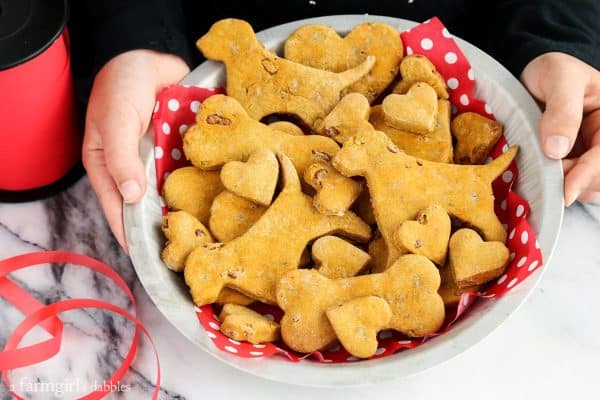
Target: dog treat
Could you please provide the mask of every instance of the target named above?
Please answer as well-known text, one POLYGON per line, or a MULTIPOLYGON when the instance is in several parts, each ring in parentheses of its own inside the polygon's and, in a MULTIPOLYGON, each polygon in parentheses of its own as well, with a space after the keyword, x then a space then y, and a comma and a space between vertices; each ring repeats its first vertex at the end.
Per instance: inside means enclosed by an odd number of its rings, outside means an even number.
POLYGON ((402 253, 394 242, 393 237, 397 228, 402 222, 415 218, 417 213, 433 203, 437 203, 451 215, 456 217, 482 232, 486 240, 504 242, 507 234, 494 211, 494 197, 491 182, 505 170, 516 156, 517 147, 513 146, 505 153, 489 164, 480 166, 471 166, 436 163, 415 158, 404 153, 384 134, 375 130, 369 131, 363 130, 344 143, 343 147, 334 157, 333 166, 346 177, 365 176, 370 194, 377 223, 388 249, 388 266, 402 253))
POLYGON ((378 346, 377 333, 389 324, 392 317, 392 311, 387 301, 380 297, 374 296, 367 296, 354 299, 340 305, 336 305, 326 311, 326 315, 336 336, 344 348, 352 355, 361 358, 368 358, 376 353, 378 346))
POLYGON ((185 279, 190 289, 194 303, 199 306, 206 304, 213 303, 224 286, 235 289, 248 296, 269 304, 276 304, 275 285, 284 273, 298 267, 302 254, 309 242, 321 236, 332 234, 340 234, 361 242, 366 242, 370 237, 370 227, 351 212, 347 212, 342 216, 327 216, 320 213, 313 207, 311 198, 302 193, 298 175, 288 157, 279 154, 283 187, 276 199, 258 221, 243 235, 225 244, 218 246, 199 246, 188 257, 185 270, 185 279))
POLYGON ((175 212, 169 212, 163 219, 161 228, 167 240, 166 244, 161 255, 164 262, 170 270, 179 272, 183 271, 186 259, 193 249, 202 244, 213 243, 213 239, 208 229, 192 215, 184 211, 177 211, 175 212))
POLYGON ((276 121, 269 124, 268 125, 270 128, 293 135, 299 136, 303 136, 305 134, 300 127, 291 122, 285 121, 276 121))
POLYGON ((409 55, 404 58, 400 65, 400 72, 402 79, 393 90, 394 93, 406 94, 415 83, 420 82, 426 83, 433 88, 440 99, 448 99, 449 97, 445 81, 428 58, 422 55, 409 55))
POLYGON ((163 191, 163 195, 166 205, 172 210, 182 210, 187 212, 196 218, 203 224, 208 224, 210 213, 210 208, 214 198, 224 190, 218 172, 203 171, 191 166, 177 169, 170 174, 164 182, 163 191))
POLYGON ((374 225, 376 222, 371 204, 370 194, 369 194, 366 183, 363 178, 359 180, 362 187, 362 191, 357 199, 354 203, 354 210, 357 214, 363 220, 370 225, 374 225))
POLYGON ((382 23, 371 22, 356 26, 342 39, 334 29, 324 25, 306 25, 298 29, 289 36, 284 46, 284 56, 288 59, 312 67, 334 72, 340 72, 357 66, 366 59, 368 55, 375 56, 376 62, 369 73, 346 89, 346 93, 358 92, 367 97, 371 103, 383 92, 394 79, 398 71, 400 61, 403 55, 403 45, 398 31, 392 27, 382 23))
POLYGON ((339 103, 335 107, 325 118, 317 129, 318 134, 332 138, 338 143, 342 143, 359 130, 364 129, 373 129, 369 123, 370 107, 368 100, 362 95, 358 93, 350 93, 343 97, 339 103))
POLYGON ((385 271, 387 264, 388 257, 387 246, 384 239, 379 231, 377 231, 373 239, 369 242, 368 249, 368 253, 371 258, 370 267, 371 265, 371 272, 379 273, 385 271))
POLYGON ((450 117, 451 113, 450 104, 447 100, 438 100, 438 110, 435 127, 433 131, 426 135, 403 131, 389 126, 385 122, 381 106, 376 106, 372 107, 370 117, 370 122, 375 129, 384 132, 399 147, 409 155, 431 161, 450 163, 453 159, 453 151, 452 136, 450 130, 450 117))
POLYGON ((385 299, 391 309, 392 317, 381 329, 393 329, 411 337, 421 337, 437 331, 442 325, 444 318, 444 303, 437 293, 440 283, 440 278, 436 266, 424 257, 419 255, 407 255, 400 258, 385 272, 340 279, 330 279, 313 270, 306 269, 290 271, 282 277, 277 286, 277 302, 285 313, 280 321, 282 338, 287 345, 295 351, 308 352, 325 349, 334 342, 337 337, 325 313, 334 307, 365 296, 377 296, 385 299))
POLYGON ((385 97, 381 105, 385 123, 394 128, 420 134, 429 134, 434 130, 436 122, 436 118, 438 110, 438 100, 434 89, 426 83, 418 82, 413 85, 406 94, 391 94, 385 97))
POLYGON ((492 241, 484 242, 481 238, 478 233, 471 229, 463 228, 454 233, 450 239, 449 248, 449 258, 453 276, 457 286, 461 288, 482 284, 500 276, 505 270, 509 257, 509 251, 503 241, 492 241))
POLYGON ((452 306, 458 304, 463 293, 475 293, 479 291, 481 287, 480 285, 470 286, 463 288, 459 288, 455 283, 451 268, 447 265, 439 268, 441 283, 438 293, 446 306, 452 306))
POLYGON ((275 154, 271 151, 267 149, 261 149, 252 153, 246 162, 236 161, 230 161, 223 166, 220 176, 224 187, 231 192, 260 205, 267 206, 271 203, 276 187, 278 178, 279 166, 275 154))
POLYGON ((206 58, 224 62, 227 76, 227 93, 239 101, 253 119, 258 120, 272 114, 291 114, 297 116, 310 127, 315 128, 315 123, 323 119, 340 100, 343 90, 365 76, 375 65, 375 57, 369 55, 357 66, 340 73, 336 73, 310 67, 279 57, 274 53, 265 49, 263 45, 256 39, 253 29, 247 22, 236 19, 224 19, 213 24, 208 33, 198 40, 196 44, 206 58))
POLYGON ((276 153, 283 152, 291 159, 298 172, 302 175, 307 167, 317 161, 329 161, 340 148, 332 139, 317 135, 293 135, 273 129, 251 118, 237 100, 231 97, 223 95, 213 95, 204 101, 196 117, 196 124, 190 128, 183 139, 183 149, 188 159, 196 166, 202 169, 216 169, 231 161, 243 161, 251 154, 260 149, 268 149, 276 153))
POLYGON ((440 266, 444 265, 446 258, 451 229, 451 222, 447 213, 439 205, 431 205, 417 215, 416 220, 405 221, 401 223, 397 231, 396 238, 396 242, 397 246, 411 253, 423 255, 435 263, 440 266))
POLYGON ((304 181, 317 191, 313 199, 313 203, 316 209, 320 212, 327 215, 342 215, 346 212, 361 193, 362 187, 360 183, 353 180, 342 175, 328 162, 319 162, 309 166, 304 173, 304 181))
POLYGON ((451 130, 453 135, 456 139, 456 146, 454 159, 457 164, 482 164, 494 146, 503 134, 503 127, 499 122, 492 120, 473 112, 464 112, 453 119, 451 125, 451 130))
POLYGON ((342 239, 334 236, 324 236, 315 241, 312 246, 312 257, 316 265, 317 270, 326 277, 335 279, 340 278, 345 278, 354 276, 361 272, 371 259, 369 255, 357 247, 342 239))
POLYGON ((244 306, 251 304, 255 302, 255 300, 239 292, 229 288, 223 288, 220 293, 216 301, 217 304, 225 305, 226 304, 233 304, 237 305, 244 306))
POLYGON ((211 232, 218 241, 224 243, 230 241, 246 232, 266 211, 266 207, 261 206, 237 195, 225 190, 215 198, 211 207, 211 213, 209 221, 209 227, 211 232))
POLYGON ((277 341, 280 336, 280 331, 279 324, 252 310, 243 306, 232 304, 225 304, 218 318, 222 321, 220 329, 223 334, 232 339, 238 341, 246 341, 255 344, 277 341))

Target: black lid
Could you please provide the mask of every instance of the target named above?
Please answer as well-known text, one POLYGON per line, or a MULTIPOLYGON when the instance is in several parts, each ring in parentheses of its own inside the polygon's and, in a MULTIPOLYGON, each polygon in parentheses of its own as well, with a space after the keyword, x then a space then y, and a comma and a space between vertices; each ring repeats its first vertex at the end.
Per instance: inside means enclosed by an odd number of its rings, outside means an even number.
POLYGON ((67 19, 67 0, 0 0, 0 70, 7 69, 25 62, 41 53, 52 44, 62 31, 67 19))

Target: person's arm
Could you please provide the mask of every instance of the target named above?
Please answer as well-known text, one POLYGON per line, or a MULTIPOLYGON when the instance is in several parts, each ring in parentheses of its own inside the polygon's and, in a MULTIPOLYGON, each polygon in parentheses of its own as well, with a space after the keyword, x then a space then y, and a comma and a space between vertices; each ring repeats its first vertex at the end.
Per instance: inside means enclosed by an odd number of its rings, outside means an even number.
POLYGON ((600 68, 600 0, 499 0, 488 2, 488 16, 491 28, 489 36, 496 58, 518 77, 528 63, 544 53, 559 52, 570 55, 598 69, 600 68))
POLYGON ((186 37, 182 2, 177 0, 105 0, 101 1, 93 0, 74 0, 69 3, 70 9, 69 29, 72 37, 74 62, 79 63, 84 60, 89 68, 89 73, 93 76, 112 58, 122 53, 132 50, 141 49, 152 50, 163 53, 174 54, 180 57, 190 65, 193 49, 186 37))
POLYGON ((600 195, 600 0, 499 0, 488 4, 488 15, 490 22, 488 41, 494 56, 518 77, 537 100, 545 105, 539 128, 542 148, 549 158, 562 159, 565 176, 564 193, 566 206, 577 200, 592 201, 600 195))
POLYGON ((122 204, 137 202, 146 191, 146 178, 138 147, 140 138, 148 129, 157 93, 165 86, 179 82, 189 71, 189 43, 186 37, 182 9, 179 1, 156 0, 126 0, 90 1, 76 0, 71 3, 72 11, 69 25, 72 41, 72 63, 75 77, 82 89, 79 94, 86 101, 85 81, 93 79, 85 117, 85 132, 82 151, 82 158, 90 183, 96 194, 112 231, 122 247, 126 250, 122 217, 122 204))

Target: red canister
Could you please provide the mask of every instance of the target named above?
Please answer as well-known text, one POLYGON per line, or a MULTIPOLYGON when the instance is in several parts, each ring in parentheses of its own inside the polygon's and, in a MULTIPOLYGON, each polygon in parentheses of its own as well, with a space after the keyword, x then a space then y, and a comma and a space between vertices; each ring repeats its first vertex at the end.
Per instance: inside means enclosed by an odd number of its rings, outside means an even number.
POLYGON ((77 165, 80 158, 81 135, 78 131, 75 110, 72 75, 71 75, 68 37, 65 27, 67 12, 66 0, 0 0, 0 191, 0 201, 7 193, 28 191, 45 187, 58 181, 77 165))

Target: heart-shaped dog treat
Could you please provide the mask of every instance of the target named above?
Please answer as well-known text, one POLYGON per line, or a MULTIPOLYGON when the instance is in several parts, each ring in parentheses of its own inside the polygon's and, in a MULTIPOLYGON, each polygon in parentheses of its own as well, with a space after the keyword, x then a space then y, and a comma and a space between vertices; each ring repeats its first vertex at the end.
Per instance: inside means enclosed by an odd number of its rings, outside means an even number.
POLYGON ((422 55, 409 55, 403 59, 400 65, 400 71, 402 79, 393 90, 393 92, 403 94, 407 92, 413 84, 420 82, 424 82, 431 86, 436 92, 439 98, 448 100, 449 96, 445 81, 428 58, 422 55))
POLYGON ((378 346, 377 333, 387 326, 392 316, 391 309, 387 301, 380 297, 374 296, 368 296, 357 298, 327 310, 326 315, 338 339, 344 348, 352 355, 361 358, 367 358, 375 354, 378 346))
POLYGON ((470 229, 460 229, 451 236, 449 247, 450 266, 457 286, 461 288, 483 284, 501 275, 504 271, 509 258, 509 249, 500 241, 484 242, 476 232, 470 229))
POLYGON ((331 28, 324 25, 307 25, 300 28, 290 35, 284 46, 284 55, 287 59, 316 68, 334 72, 339 72, 347 70, 360 64, 370 55, 375 56, 376 60, 374 67, 367 75, 346 89, 345 93, 359 92, 366 96, 371 102, 377 98, 393 80, 397 74, 400 61, 403 55, 403 45, 398 31, 389 25, 371 22, 359 25, 354 28, 343 39, 331 28))
POLYGON ((454 157, 455 162, 461 164, 479 164, 483 163, 491 150, 503 134, 503 127, 500 123, 473 112, 466 112, 459 115, 452 120, 451 125, 452 134, 456 139, 456 149, 454 157))
POLYGON ((275 155, 272 151, 265 149, 261 149, 251 154, 246 162, 232 161, 224 165, 221 171, 221 179, 225 188, 231 192, 261 205, 268 206, 271 202, 276 188, 279 169, 278 161, 275 155))
POLYGON ((382 107, 385 123, 394 128, 421 134, 428 134, 432 132, 435 126, 438 109, 438 101, 436 92, 432 87, 425 83, 420 82, 413 85, 406 94, 391 94, 385 97, 382 103, 382 107))
POLYGON ((431 205, 419 213, 415 221, 406 221, 401 224, 396 235, 396 241, 397 245, 411 253, 423 255, 435 263, 440 266, 444 265, 447 253, 448 243, 450 237, 451 225, 450 218, 443 208, 437 205, 431 205))
POLYGON ((335 279, 356 276, 359 272, 363 270, 371 258, 367 253, 345 240, 335 236, 324 236, 315 241, 312 246, 312 257, 319 272, 326 277, 335 279))

